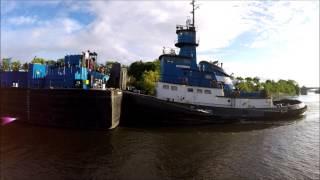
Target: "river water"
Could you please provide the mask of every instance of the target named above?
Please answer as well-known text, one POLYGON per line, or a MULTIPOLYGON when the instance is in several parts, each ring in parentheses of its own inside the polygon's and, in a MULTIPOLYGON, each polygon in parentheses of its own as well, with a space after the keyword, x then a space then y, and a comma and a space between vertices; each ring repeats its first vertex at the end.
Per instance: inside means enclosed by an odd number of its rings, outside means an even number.
POLYGON ((233 124, 226 124, 186 127, 120 127, 111 131, 96 131, 63 129, 33 126, 19 123, 15 121, 0 128, 1 132, 1 179, 139 179, 269 179, 319 179, 319 95, 311 94, 305 96, 300 96, 299 99, 305 102, 309 108, 304 117, 290 121, 268 122, 241 122, 233 124))

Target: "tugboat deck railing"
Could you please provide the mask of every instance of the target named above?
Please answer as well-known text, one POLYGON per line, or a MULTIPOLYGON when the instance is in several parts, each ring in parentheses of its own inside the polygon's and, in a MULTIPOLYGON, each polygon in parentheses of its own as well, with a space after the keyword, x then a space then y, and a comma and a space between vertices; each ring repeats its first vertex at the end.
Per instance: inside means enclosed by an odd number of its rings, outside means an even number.
POLYGON ((180 49, 176 48, 163 47, 163 48, 162 54, 165 55, 178 55, 179 54, 179 50, 180 49))
POLYGON ((177 25, 176 28, 177 31, 184 30, 191 30, 196 31, 197 28, 195 26, 191 25, 177 25))

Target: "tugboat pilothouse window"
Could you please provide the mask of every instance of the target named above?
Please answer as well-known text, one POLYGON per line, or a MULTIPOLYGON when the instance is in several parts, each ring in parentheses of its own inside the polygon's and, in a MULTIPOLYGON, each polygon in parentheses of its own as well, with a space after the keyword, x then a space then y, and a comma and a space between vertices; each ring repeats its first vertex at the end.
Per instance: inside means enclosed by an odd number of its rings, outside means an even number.
POLYGON ((197 93, 202 94, 202 89, 197 89, 197 93))
POLYGON ((177 91, 178 87, 176 86, 171 86, 171 90, 173 91, 177 91))
POLYGON ((186 59, 184 59, 183 62, 184 64, 188 64, 189 65, 190 64, 190 60, 186 59))

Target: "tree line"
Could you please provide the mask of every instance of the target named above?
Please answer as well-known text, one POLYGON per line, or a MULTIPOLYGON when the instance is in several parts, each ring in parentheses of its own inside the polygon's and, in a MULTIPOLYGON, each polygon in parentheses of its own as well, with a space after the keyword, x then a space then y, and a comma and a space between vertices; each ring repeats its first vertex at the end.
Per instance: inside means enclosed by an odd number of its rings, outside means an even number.
MULTIPOLYGON (((11 71, 15 72, 22 71, 28 71, 29 65, 30 64, 44 64, 53 66, 62 67, 66 64, 64 64, 64 59, 62 58, 55 60, 47 60, 43 58, 39 57, 35 57, 35 58, 30 61, 32 62, 28 62, 22 63, 18 60, 11 60, 11 58, 3 58, 0 63, 0 72, 3 71, 11 71)), ((100 63, 99 65, 96 61, 95 68, 95 70, 99 72, 107 74, 110 73, 111 68, 114 63, 117 63, 117 61, 110 60, 103 64, 100 63)))
POLYGON ((253 78, 249 77, 244 78, 240 77, 237 77, 236 80, 235 86, 240 90, 245 92, 249 92, 264 91, 268 96, 287 95, 299 95, 300 93, 300 89, 299 85, 296 81, 292 80, 285 80, 281 79, 277 81, 271 80, 267 80, 263 82, 260 82, 260 78, 256 77, 253 78))
MULTIPOLYGON (((268 96, 291 95, 298 95, 300 92, 300 88, 297 82, 293 80, 285 80, 281 79, 277 81, 272 80, 268 80, 261 82, 260 78, 256 77, 245 77, 247 78, 239 77, 230 77, 234 82, 235 87, 240 90, 244 92, 253 92, 262 91, 268 96)), ((128 85, 133 86, 138 89, 143 90, 147 94, 153 95, 155 92, 156 83, 160 77, 160 61, 156 60, 149 62, 142 62, 141 60, 132 63, 128 68, 129 81, 128 85)))
POLYGON ((155 60, 150 62, 142 62, 141 60, 139 61, 134 62, 128 67, 128 71, 129 79, 128 85, 136 88, 145 92, 146 94, 153 95, 155 94, 155 90, 156 82, 159 80, 160 76, 160 62, 159 60, 155 60))
POLYGON ((51 60, 46 60, 43 58, 34 58, 29 64, 28 62, 22 63, 18 60, 11 60, 11 58, 3 58, 0 64, 0 71, 15 71, 13 72, 20 71, 28 71, 29 65, 30 63, 35 64, 35 63, 44 64, 49 64, 51 65, 62 61, 64 59, 58 59, 57 61, 51 60))
MULTIPOLYGON (((234 84, 236 88, 244 92, 251 92, 264 91, 268 96, 283 95, 298 95, 300 92, 300 88, 297 82, 293 80, 285 80, 281 79, 277 81, 272 80, 268 80, 261 82, 260 78, 256 77, 245 77, 247 78, 239 77, 231 77, 235 83, 234 84)), ((160 79, 160 61, 156 59, 150 62, 136 61, 130 64, 128 68, 128 72, 129 78, 128 85, 136 88, 143 91, 147 94, 154 95, 155 93, 156 82, 160 79)), ((28 69, 29 63, 22 63, 18 60, 14 60, 10 63, 10 59, 2 59, 2 62, 0 66, 0 71, 27 71, 28 69)), ((63 66, 64 59, 58 59, 57 61, 51 60, 47 60, 43 58, 34 58, 30 63, 38 63, 43 64, 63 66)), ((109 74, 113 64, 118 62, 116 61, 108 61, 104 64, 96 64, 96 70, 105 74, 109 74)))

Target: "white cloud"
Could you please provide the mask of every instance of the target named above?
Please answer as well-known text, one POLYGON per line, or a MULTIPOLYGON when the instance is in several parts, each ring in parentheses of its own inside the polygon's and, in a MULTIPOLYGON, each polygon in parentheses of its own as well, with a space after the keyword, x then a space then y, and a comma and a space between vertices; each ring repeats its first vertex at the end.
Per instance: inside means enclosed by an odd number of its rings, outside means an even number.
MULTIPOLYGON (((224 26, 215 30, 213 25, 206 26, 205 32, 200 35, 210 39, 205 39, 205 44, 201 38, 200 44, 205 48, 200 47, 200 53, 209 50, 208 47, 212 48, 212 54, 200 54, 201 59, 210 58, 220 53, 224 54, 231 51, 222 48, 229 46, 233 40, 240 36, 244 32, 250 32, 258 34, 254 38, 252 42, 246 43, 247 49, 247 54, 254 53, 258 50, 265 55, 252 56, 256 59, 244 59, 248 57, 242 57, 243 51, 236 52, 232 50, 235 57, 238 53, 238 61, 225 59, 225 66, 228 72, 233 72, 239 76, 259 76, 268 79, 293 79, 298 81, 300 85, 319 86, 319 2, 315 1, 296 1, 272 2, 267 4, 263 2, 233 2, 237 6, 238 10, 232 11, 231 3, 226 7, 222 8, 220 16, 217 14, 221 21, 226 20, 230 23, 224 23, 214 19, 212 24, 224 26), (218 40, 218 43, 213 43, 210 47, 210 40, 214 41, 218 40), (223 11, 232 12, 231 14, 227 13, 223 13, 223 11), (227 32, 223 32, 225 28, 227 32)), ((210 12, 209 11, 204 16, 209 16, 210 12)), ((201 18, 208 22, 208 19, 201 18)))
POLYGON ((81 29, 81 25, 77 22, 73 20, 67 18, 62 20, 63 27, 67 33, 71 33, 77 30, 81 29))
POLYGON ((224 48, 231 44, 234 39, 243 33, 251 29, 253 25, 252 22, 245 19, 241 17, 246 15, 250 9, 248 9, 248 2, 224 1, 204 1, 201 6, 197 17, 199 29, 200 43, 199 51, 205 51, 219 49, 224 48))
MULTIPOLYGON (((260 36, 257 37, 250 47, 257 48, 264 48, 278 43, 289 44, 293 44, 286 41, 296 41, 294 44, 298 43, 298 40, 301 40, 301 37, 311 36, 308 32, 313 29, 319 29, 319 26, 316 24, 319 22, 319 18, 318 14, 319 10, 319 4, 315 1, 304 2, 300 1, 286 1, 284 2, 272 3, 272 5, 267 7, 266 8, 269 18, 265 18, 264 16, 260 17, 256 20, 255 29, 258 32, 260 32, 260 36)), ((318 35, 318 33, 314 33, 311 35, 318 35)), ((317 42, 314 39, 313 42, 317 42)))
MULTIPOLYGON (((86 26, 81 26, 80 23, 68 18, 56 18, 50 21, 44 21, 38 22, 41 26, 21 30, 17 29, 3 32, 6 35, 1 42, 4 56, 17 56, 22 59, 27 60, 34 56, 39 50, 47 48, 46 52, 58 52, 55 54, 63 55, 62 53, 68 52, 81 51, 87 49, 91 49, 98 52, 101 60, 112 59, 122 60, 122 58, 128 62, 139 59, 146 59, 151 60, 159 56, 163 46, 172 46, 175 38, 175 26, 178 16, 171 13, 182 9, 176 5, 178 2, 174 2, 172 7, 168 2, 158 2, 138 1, 134 2, 122 1, 91 1, 85 4, 81 9, 95 15, 96 19, 86 26), (19 39, 19 44, 20 48, 15 45, 15 39, 19 39), (62 47, 66 50, 61 51, 62 47), (23 51, 17 51, 18 49, 23 51)), ((72 9, 80 9, 79 5, 69 4, 72 9)), ((183 20, 185 12, 177 15, 183 20)), ((189 10, 185 9, 186 13, 189 10)), ((182 2, 177 4, 183 4, 182 2)))

